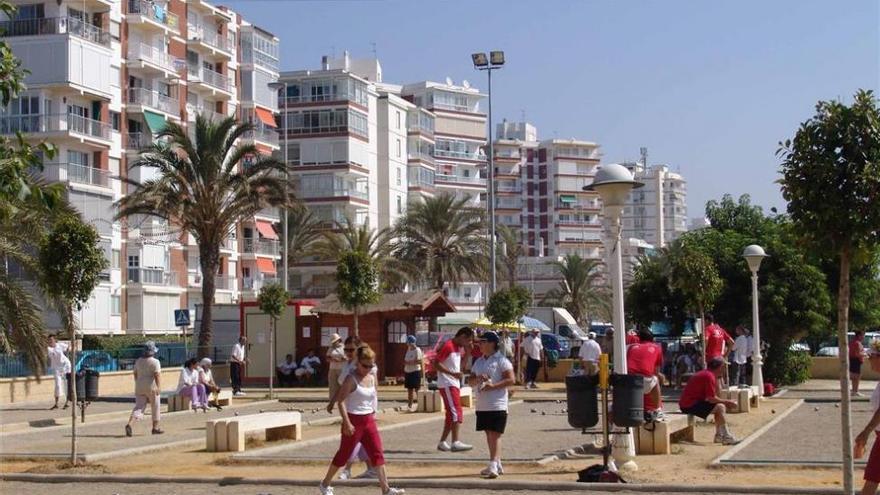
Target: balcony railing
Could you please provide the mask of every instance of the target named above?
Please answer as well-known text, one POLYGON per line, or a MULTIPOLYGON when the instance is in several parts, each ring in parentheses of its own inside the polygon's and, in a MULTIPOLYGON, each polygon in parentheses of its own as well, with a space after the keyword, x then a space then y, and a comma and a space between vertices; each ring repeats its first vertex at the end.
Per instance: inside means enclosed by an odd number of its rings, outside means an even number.
POLYGON ((436 157, 454 158, 472 160, 482 160, 486 158, 483 154, 476 152, 459 151, 449 150, 444 150, 435 148, 434 155, 436 157))
POLYGON ((232 52, 231 45, 228 40, 224 38, 211 27, 188 23, 188 29, 189 39, 192 40, 200 41, 214 48, 228 52, 232 52))
POLYGON ((168 96, 146 88, 130 88, 128 91, 128 103, 146 106, 163 112, 168 114, 179 115, 179 101, 175 98, 168 96))
MULTIPOLYGON (((237 286, 236 278, 234 276, 222 275, 215 275, 214 279, 215 289, 220 290, 234 290, 237 286)), ((203 284, 203 278, 201 274, 197 273, 192 276, 192 282, 188 285, 191 287, 201 287, 203 284)))
POLYGON ((435 177, 435 182, 450 182, 466 184, 477 185, 486 185, 486 179, 479 177, 466 177, 454 175, 449 175, 437 174, 435 177))
POLYGON ((290 291, 294 297, 311 298, 322 298, 335 292, 335 287, 331 286, 311 286, 309 287, 292 288, 290 291))
POLYGON ((278 132, 273 129, 257 129, 245 133, 244 138, 254 140, 273 145, 279 145, 279 137, 278 132))
POLYGON ((26 115, 0 116, 0 134, 12 134, 19 132, 26 134, 31 133, 70 132, 110 141, 111 126, 106 123, 73 114, 34 114, 26 115))
POLYGON ((272 56, 256 50, 252 48, 251 50, 244 49, 242 53, 242 64, 252 64, 263 67, 276 72, 279 70, 279 60, 272 56))
POLYGON ((243 238, 243 252, 248 253, 275 256, 279 254, 279 242, 272 240, 261 240, 250 238, 243 238))
POLYGON ((259 291, 262 287, 271 283, 280 283, 280 279, 276 277, 244 277, 242 280, 242 286, 243 290, 259 291))
POLYGON ((497 198, 495 204, 496 208, 515 209, 520 209, 522 206, 522 202, 520 198, 497 198))
POLYGON ((192 105, 188 104, 187 107, 188 114, 193 122, 195 121, 195 117, 198 113, 205 117, 210 121, 217 122, 227 117, 226 115, 222 114, 211 109, 200 105, 192 105))
POLYGON ((68 182, 105 187, 110 187, 110 173, 107 171, 79 164, 69 163, 46 163, 43 174, 49 181, 68 182))
POLYGON ((152 46, 142 43, 137 43, 129 45, 128 56, 129 59, 139 60, 151 63, 158 66, 173 72, 177 71, 176 65, 180 59, 164 51, 152 46))
POLYGON ((430 188, 434 188, 434 182, 428 178, 416 176, 417 175, 410 174, 408 177, 408 185, 411 187, 430 188))
POLYGON ((522 187, 519 185, 497 184, 495 188, 497 192, 518 193, 522 193, 522 187))
POLYGON ((148 147, 154 142, 151 134, 143 132, 138 133, 128 133, 127 136, 126 146, 129 151, 139 151, 148 147))
POLYGON ((306 198, 344 197, 345 196, 353 197, 365 200, 369 200, 369 189, 361 190, 351 187, 326 187, 324 188, 304 188, 300 193, 301 197, 306 198))
POLYGON ((188 65, 187 71, 189 76, 218 89, 229 92, 232 91, 231 82, 228 77, 215 71, 202 67, 192 65, 188 65))
POLYGON ((129 283, 139 283, 144 285, 167 286, 169 287, 178 286, 177 279, 177 273, 164 270, 160 268, 136 268, 128 267, 128 279, 129 283))
POLYGON ((54 18, 41 18, 0 21, 0 34, 5 37, 32 36, 64 34, 69 34, 106 47, 110 46, 111 37, 109 33, 95 26, 72 17, 58 17, 54 18))
POLYGON ((138 14, 173 30, 179 32, 179 19, 177 15, 172 13, 166 8, 160 6, 149 0, 129 0, 128 5, 128 14, 138 14))

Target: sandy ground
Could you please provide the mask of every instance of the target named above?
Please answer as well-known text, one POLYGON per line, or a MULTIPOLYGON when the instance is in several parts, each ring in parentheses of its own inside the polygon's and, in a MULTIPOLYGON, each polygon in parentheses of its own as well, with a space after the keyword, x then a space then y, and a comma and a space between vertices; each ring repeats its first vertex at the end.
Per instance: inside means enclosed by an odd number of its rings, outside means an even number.
MULTIPOLYGON (((639 470, 626 476, 629 482, 638 482, 734 486, 790 486, 835 487, 840 485, 840 470, 790 467, 756 468, 732 467, 711 467, 710 463, 729 448, 712 443, 714 426, 698 422, 695 444, 675 444, 671 456, 642 456, 637 459, 639 470)), ((308 479, 319 480, 326 470, 327 462, 305 461, 252 464, 231 461, 226 453, 207 453, 201 448, 177 451, 165 451, 109 460, 90 471, 135 475, 144 474, 196 476, 211 478, 227 477, 308 479)), ((601 460, 596 457, 557 461, 547 465, 514 465, 505 468, 506 479, 538 481, 574 481, 578 470, 601 460)), ((395 465, 392 461, 387 468, 391 478, 477 478, 474 465, 459 465, 452 463, 402 463, 395 465)), ((731 429, 737 436, 744 438, 793 405, 797 400, 784 398, 765 400, 761 406, 750 413, 730 416, 731 429)), ((51 465, 23 462, 10 462, 0 465, 0 470, 7 472, 49 472, 57 470, 51 465)), ((337 434, 339 426, 317 426, 305 429, 304 439, 319 438, 337 434)), ((405 422, 424 415, 404 414, 385 414, 382 424, 405 422)), ((509 431, 507 437, 510 441, 515 436, 529 433, 509 431)), ((423 441, 436 441, 432 438, 423 441)))

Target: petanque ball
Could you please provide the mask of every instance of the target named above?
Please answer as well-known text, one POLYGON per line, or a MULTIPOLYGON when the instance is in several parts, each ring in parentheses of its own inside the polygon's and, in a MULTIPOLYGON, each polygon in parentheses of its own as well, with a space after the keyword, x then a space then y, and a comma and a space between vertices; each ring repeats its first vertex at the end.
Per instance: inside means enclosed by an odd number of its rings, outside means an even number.
POLYGON ((819 411, 819 407, 814 407, 814 411, 818 412, 819 411))
POLYGON ((538 412, 537 409, 532 408, 530 411, 532 413, 536 413, 538 412))
POLYGON ((772 409, 771 412, 771 414, 775 414, 776 413, 775 409, 772 409))

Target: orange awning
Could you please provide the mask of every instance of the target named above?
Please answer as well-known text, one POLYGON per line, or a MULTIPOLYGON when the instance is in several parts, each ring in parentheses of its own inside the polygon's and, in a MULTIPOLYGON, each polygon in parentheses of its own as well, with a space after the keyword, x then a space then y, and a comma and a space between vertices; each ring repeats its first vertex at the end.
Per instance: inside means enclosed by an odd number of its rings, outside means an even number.
POLYGON ((273 114, 271 111, 261 108, 257 107, 255 110, 256 114, 261 121, 266 125, 273 128, 277 127, 277 125, 273 114))
POLYGON ((276 272, 275 263, 272 259, 258 258, 256 260, 258 270, 262 273, 271 274, 275 274, 276 272))
POLYGON ((261 235, 269 239, 276 240, 278 239, 278 236, 270 222, 266 221, 257 220, 256 225, 257 229, 261 235))

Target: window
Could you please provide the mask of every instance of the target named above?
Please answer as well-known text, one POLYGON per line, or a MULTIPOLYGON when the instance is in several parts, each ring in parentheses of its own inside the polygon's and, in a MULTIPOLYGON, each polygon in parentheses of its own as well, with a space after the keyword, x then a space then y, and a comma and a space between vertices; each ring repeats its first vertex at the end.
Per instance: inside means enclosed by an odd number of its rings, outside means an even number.
MULTIPOLYGON (((402 148, 401 141, 402 140, 398 139, 396 141, 396 155, 399 159, 402 155, 402 148)), ((398 184, 399 186, 399 181, 398 184)))
POLYGON ((128 256, 128 267, 131 268, 138 268, 139 266, 139 256, 137 255, 132 255, 128 256))
POLYGON ((121 252, 117 249, 113 249, 111 255, 111 268, 116 269, 120 269, 121 259, 121 252))
POLYGON ((402 215, 403 211, 402 198, 399 194, 397 197, 397 213, 402 215))
POLYGON ((472 296, 472 289, 469 287, 464 287, 463 290, 463 297, 466 299, 470 299, 472 296))
MULTIPOLYGON (((401 127, 401 113, 400 111, 396 111, 396 129, 400 129, 401 127)), ((398 150, 399 148, 399 139, 398 141, 398 150)), ((400 156, 399 154, 398 152, 398 156, 400 156)))
POLYGON ((121 115, 119 112, 111 111, 110 110, 110 114, 112 129, 116 131, 120 131, 120 125, 121 115))
POLYGON ((401 168, 398 167, 396 171, 396 185, 401 186, 402 184, 402 172, 401 168))
POLYGON ((121 315, 121 297, 118 295, 111 295, 111 316, 117 316, 121 315))
POLYGON ((26 5, 19 5, 15 14, 15 20, 37 19, 45 18, 44 8, 44 4, 30 4, 26 5))
POLYGON ((68 163, 85 167, 89 167, 89 154, 84 152, 73 150, 68 150, 68 163))
POLYGON ((407 335, 407 327, 405 322, 401 321, 389 321, 387 331, 388 339, 388 343, 397 344, 405 344, 407 335))
POLYGON ((110 34, 115 40, 119 41, 120 39, 121 26, 120 22, 111 20, 110 22, 109 29, 110 34))

